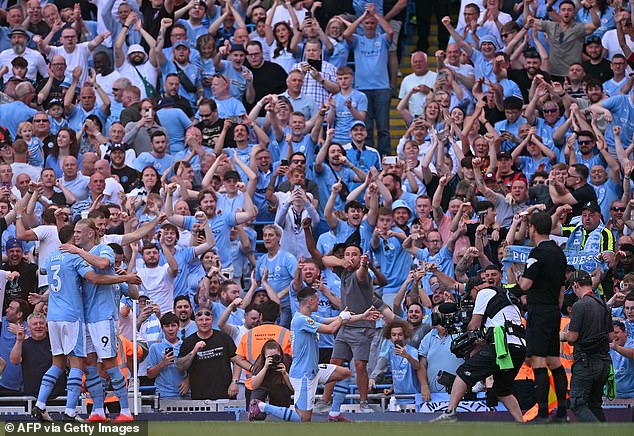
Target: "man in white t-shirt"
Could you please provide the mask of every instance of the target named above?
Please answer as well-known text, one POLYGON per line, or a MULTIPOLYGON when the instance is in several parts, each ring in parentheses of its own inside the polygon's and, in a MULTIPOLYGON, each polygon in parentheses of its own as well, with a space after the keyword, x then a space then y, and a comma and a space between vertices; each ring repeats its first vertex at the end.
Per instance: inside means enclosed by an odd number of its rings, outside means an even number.
POLYGON ((428 69, 428 59, 426 54, 421 51, 417 51, 411 54, 411 63, 413 72, 405 77, 402 81, 399 94, 399 99, 405 98, 409 92, 414 92, 410 98, 408 109, 413 116, 420 115, 423 111, 423 107, 428 93, 433 92, 433 88, 438 74, 428 69))
MULTIPOLYGON (((169 312, 173 312, 174 279, 178 272, 178 265, 170 250, 164 249, 163 239, 162 234, 159 239, 159 243, 166 261, 164 265, 159 265, 160 252, 157 244, 152 243, 144 245, 141 252, 144 265, 139 265, 135 270, 143 282, 139 287, 139 292, 144 291, 150 298, 155 303, 159 306, 162 314, 169 312)), ((130 267, 134 267, 136 256, 133 255, 130 263, 130 267)))
POLYGON ((43 40, 38 40, 38 49, 50 59, 58 55, 64 57, 67 66, 66 75, 67 80, 70 82, 71 74, 74 69, 79 66, 82 72, 77 85, 81 87, 88 77, 89 70, 88 65, 89 59, 94 49, 102 43, 110 34, 110 32, 105 32, 96 36, 93 40, 82 43, 78 43, 78 35, 75 27, 68 27, 62 31, 60 39, 62 43, 62 47, 51 46, 43 40))
MULTIPOLYGON (((56 207, 50 207, 46 209, 42 215, 42 225, 30 229, 27 221, 32 223, 34 218, 37 223, 37 218, 31 214, 27 217, 25 204, 21 201, 16 204, 16 239, 23 241, 39 241, 38 256, 38 264, 43 265, 48 256, 61 245, 58 234, 58 229, 56 225, 56 220, 55 213, 56 207)), ((40 274, 38 269, 38 284, 40 288, 48 286, 48 281, 47 276, 40 274)), ((39 195, 36 193, 27 193, 26 196, 35 195, 39 195)))

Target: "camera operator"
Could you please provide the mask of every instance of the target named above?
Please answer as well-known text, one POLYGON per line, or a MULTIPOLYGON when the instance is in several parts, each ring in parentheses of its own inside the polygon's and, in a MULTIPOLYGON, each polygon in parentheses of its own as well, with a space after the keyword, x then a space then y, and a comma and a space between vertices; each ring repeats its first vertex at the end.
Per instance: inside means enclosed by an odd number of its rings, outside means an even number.
MULTIPOLYGON (((251 398, 263 401, 269 399, 269 403, 276 406, 287 407, 291 405, 291 397, 293 390, 288 374, 291 364, 291 357, 283 352, 282 348, 276 340, 270 339, 263 346, 260 354, 253 365, 253 376, 251 379, 252 391, 251 398)), ((258 418, 263 419, 267 416, 264 414, 258 418)))
POLYGON ((456 408, 469 387, 489 376, 493 376, 493 391, 498 397, 517 422, 523 422, 523 417, 517 400, 512 393, 513 381, 525 358, 525 342, 520 311, 512 302, 507 293, 498 288, 490 286, 481 279, 468 281, 467 291, 476 299, 472 317, 467 329, 473 331, 484 327, 486 344, 457 369, 457 374, 453 384, 449 403, 445 412, 431 422, 457 422, 456 408))
POLYGON ((550 384, 547 367, 551 370, 558 402, 557 413, 554 420, 563 422, 567 419, 566 394, 568 383, 565 371, 560 361, 560 345, 557 341, 560 329, 561 307, 563 300, 563 294, 567 261, 562 249, 553 241, 549 239, 552 223, 551 218, 546 212, 537 212, 530 215, 528 225, 530 238, 535 244, 528 257, 523 275, 519 280, 519 286, 526 293, 528 307, 527 330, 527 355, 530 356, 535 378, 535 396, 538 406, 538 414, 534 422, 548 422, 548 395, 550 384))
POLYGON ((570 406, 578 421, 583 422, 605 422, 606 418, 601 406, 602 402, 603 388, 608 378, 612 361, 609 353, 610 349, 610 335, 613 331, 611 315, 605 303, 594 295, 591 276, 583 270, 577 270, 571 275, 569 280, 573 290, 579 299, 573 306, 568 331, 560 332, 560 341, 567 341, 574 346, 574 361, 570 389, 570 406))

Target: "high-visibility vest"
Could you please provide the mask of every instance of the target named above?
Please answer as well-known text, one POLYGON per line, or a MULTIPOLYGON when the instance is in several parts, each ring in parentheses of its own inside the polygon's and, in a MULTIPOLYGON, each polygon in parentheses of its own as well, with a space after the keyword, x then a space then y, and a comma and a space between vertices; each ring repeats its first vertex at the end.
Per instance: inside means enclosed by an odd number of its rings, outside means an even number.
MULTIPOLYGON (((573 354, 574 347, 566 341, 560 343, 560 359, 568 380, 568 390, 570 387, 570 383, 572 372, 571 368, 574 361, 573 354)), ((560 321, 560 331, 566 332, 568 329, 570 321, 570 317, 562 317, 560 321)))
MULTIPOLYGON (((262 324, 251 329, 242 337, 237 349, 237 354, 243 357, 253 365, 261 353, 263 345, 269 340, 274 339, 280 344, 282 351, 286 354, 292 355, 292 351, 290 341, 290 334, 289 330, 281 326, 270 324, 262 324)), ((251 390, 251 382, 250 378, 252 374, 245 370, 247 378, 244 385, 251 390)))

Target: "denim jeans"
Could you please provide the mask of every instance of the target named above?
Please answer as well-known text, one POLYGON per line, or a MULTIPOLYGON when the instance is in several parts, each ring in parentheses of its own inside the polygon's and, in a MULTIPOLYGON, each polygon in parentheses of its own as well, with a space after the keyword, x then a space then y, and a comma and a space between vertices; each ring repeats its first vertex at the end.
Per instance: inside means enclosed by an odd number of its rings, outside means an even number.
POLYGON ((579 360, 575 355, 575 361, 572 367, 572 374, 570 386, 570 407, 579 422, 605 422, 606 420, 602 407, 602 402, 603 388, 607 380, 609 373, 611 361, 589 356, 583 360, 579 360))
POLYGON ((367 144, 376 147, 382 155, 391 155, 391 150, 389 117, 391 93, 391 89, 379 89, 377 90, 362 90, 368 100, 368 106, 365 123, 367 128, 368 133, 367 144), (377 146, 375 145, 374 138, 374 130, 375 126, 378 134, 377 146))

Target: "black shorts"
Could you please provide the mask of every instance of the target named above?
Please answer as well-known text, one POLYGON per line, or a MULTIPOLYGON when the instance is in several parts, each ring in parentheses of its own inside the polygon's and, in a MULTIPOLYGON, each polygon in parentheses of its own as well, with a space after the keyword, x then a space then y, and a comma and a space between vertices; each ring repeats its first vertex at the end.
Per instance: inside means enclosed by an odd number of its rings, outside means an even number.
POLYGON ((526 332, 527 338, 527 347, 526 352, 527 356, 534 356, 543 357, 560 355, 560 344, 559 337, 561 313, 559 308, 555 306, 535 306, 529 307, 526 332))
POLYGON ((514 344, 508 344, 510 354, 514 365, 512 369, 501 370, 496 363, 496 353, 494 344, 488 344, 479 352, 465 361, 457 370, 457 375, 470 386, 475 385, 478 381, 483 380, 492 375, 494 379, 493 390, 498 397, 504 397, 512 394, 514 380, 525 359, 525 347, 514 344))

